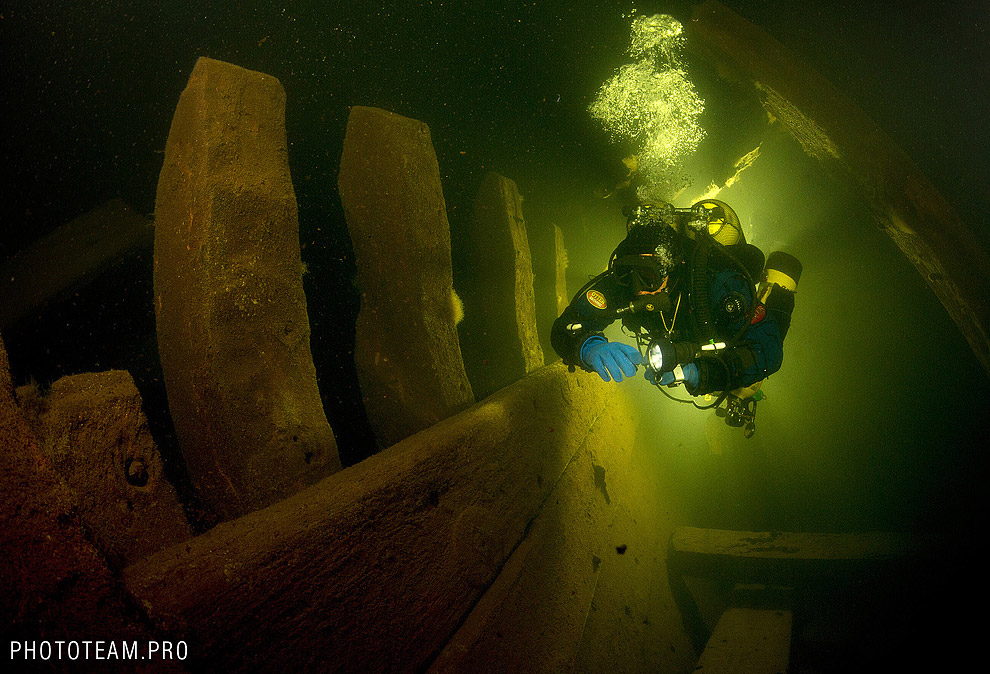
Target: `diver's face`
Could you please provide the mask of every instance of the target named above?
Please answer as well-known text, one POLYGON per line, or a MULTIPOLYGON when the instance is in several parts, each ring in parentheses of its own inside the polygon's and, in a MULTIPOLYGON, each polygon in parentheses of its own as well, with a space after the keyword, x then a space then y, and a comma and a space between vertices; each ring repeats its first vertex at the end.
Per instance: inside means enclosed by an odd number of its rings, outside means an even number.
POLYGON ((648 285, 644 285, 634 293, 637 295, 643 295, 656 294, 666 289, 669 276, 664 276, 648 285))
POLYGON ((653 294, 661 291, 666 287, 667 276, 661 272, 659 259, 653 254, 642 254, 634 256, 630 256, 626 263, 628 265, 630 278, 636 295, 653 294))

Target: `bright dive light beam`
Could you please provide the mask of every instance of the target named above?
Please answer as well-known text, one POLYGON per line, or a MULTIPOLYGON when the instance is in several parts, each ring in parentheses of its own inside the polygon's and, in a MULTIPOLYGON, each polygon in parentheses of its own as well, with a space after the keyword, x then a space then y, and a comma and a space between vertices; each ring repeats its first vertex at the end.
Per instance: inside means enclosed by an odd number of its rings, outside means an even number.
POLYGON ((649 347, 648 354, 648 358, 650 366, 655 372, 661 372, 663 365, 663 356, 660 344, 654 343, 649 347))

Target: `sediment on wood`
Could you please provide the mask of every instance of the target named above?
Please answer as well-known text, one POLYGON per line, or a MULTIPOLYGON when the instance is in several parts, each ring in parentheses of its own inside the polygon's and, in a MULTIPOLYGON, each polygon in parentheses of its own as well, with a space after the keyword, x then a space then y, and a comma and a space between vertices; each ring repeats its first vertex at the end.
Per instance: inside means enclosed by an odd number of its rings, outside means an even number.
POLYGON ((533 267, 526 225, 522 210, 522 198, 514 181, 490 171, 482 181, 475 200, 466 247, 465 261, 471 271, 464 276, 461 294, 465 307, 464 320, 459 324, 466 369, 476 396, 484 397, 524 376, 545 363, 537 332, 533 267))
POLYGON ((303 290, 296 200, 289 172, 284 118, 285 92, 276 77, 200 57, 178 102, 169 134, 156 200, 155 297, 158 344, 171 412, 187 468, 202 502, 217 520, 228 519, 279 500, 341 468, 335 440, 323 410, 310 349, 310 329, 303 290))
POLYGON ((275 667, 293 670, 418 672, 443 648, 518 545, 579 448, 605 453, 619 429, 611 412, 613 391, 593 375, 568 373, 563 364, 543 368, 472 407, 284 501, 219 526, 205 534, 146 559, 124 570, 127 586, 160 625, 180 625, 198 646, 200 661, 208 668, 222 665, 226 671, 251 671, 275 667), (278 638, 272 638, 273 616, 292 617, 278 622, 278 638))
POLYGON ((41 444, 50 464, 71 492, 78 507, 81 519, 95 543, 117 569, 193 536, 174 488, 164 477, 161 457, 150 434, 140 395, 128 371, 116 370, 62 377, 54 383, 45 399, 39 425, 41 444))
POLYGON ((449 228, 438 165, 427 124, 379 109, 355 106, 350 111, 341 161, 338 186, 356 260, 361 306, 355 328, 355 363, 364 403, 380 448, 387 447, 467 407, 476 400, 465 371, 455 324, 459 300, 454 295, 449 228))

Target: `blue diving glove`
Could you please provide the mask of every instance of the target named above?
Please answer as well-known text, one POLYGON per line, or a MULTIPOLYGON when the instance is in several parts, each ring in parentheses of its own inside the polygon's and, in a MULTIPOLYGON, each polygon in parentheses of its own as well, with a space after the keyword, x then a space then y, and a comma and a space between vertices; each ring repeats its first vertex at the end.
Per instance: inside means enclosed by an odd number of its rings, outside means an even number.
POLYGON ((594 336, 587 339, 581 347, 580 356, 583 363, 598 373, 605 382, 611 381, 610 375, 617 383, 623 381, 623 374, 629 378, 635 374, 637 365, 641 362, 641 356, 636 348, 619 342, 610 342, 599 336, 594 336))
MULTIPOLYGON (((697 387, 700 377, 700 372, 697 365, 693 362, 680 366, 684 376, 683 381, 693 389, 697 387)), ((669 386, 677 381, 674 372, 664 372, 659 381, 659 385, 665 386, 669 386)), ((651 383, 656 383, 655 372, 648 369, 644 373, 644 377, 651 383)))

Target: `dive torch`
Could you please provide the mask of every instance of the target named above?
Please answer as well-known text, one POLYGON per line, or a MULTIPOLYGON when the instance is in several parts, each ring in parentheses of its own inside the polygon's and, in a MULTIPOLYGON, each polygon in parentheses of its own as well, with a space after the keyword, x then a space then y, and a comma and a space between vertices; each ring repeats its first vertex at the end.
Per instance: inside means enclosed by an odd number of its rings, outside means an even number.
POLYGON ((655 382, 659 385, 664 374, 670 373, 674 379, 669 383, 680 383, 686 379, 682 367, 706 354, 712 354, 726 348, 726 342, 716 342, 699 345, 686 342, 673 342, 664 337, 654 337, 650 342, 646 351, 646 366, 653 373, 655 382))

